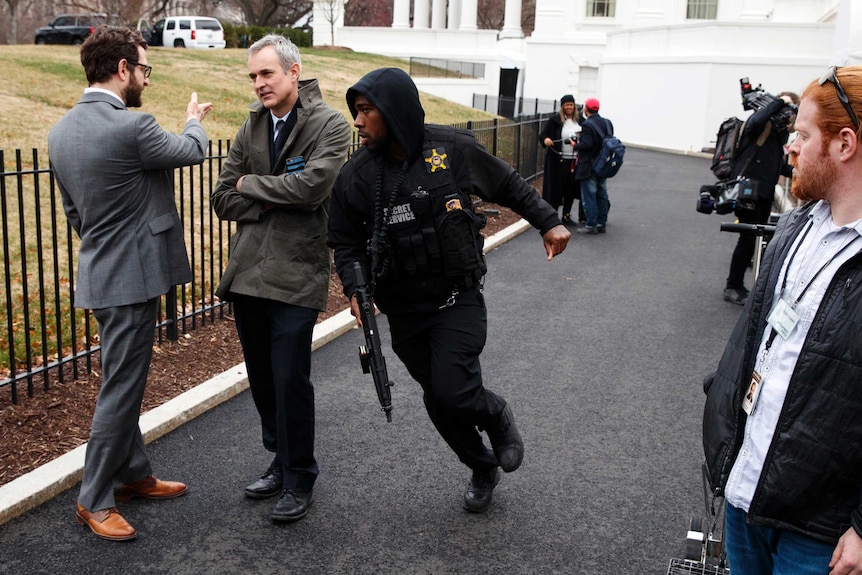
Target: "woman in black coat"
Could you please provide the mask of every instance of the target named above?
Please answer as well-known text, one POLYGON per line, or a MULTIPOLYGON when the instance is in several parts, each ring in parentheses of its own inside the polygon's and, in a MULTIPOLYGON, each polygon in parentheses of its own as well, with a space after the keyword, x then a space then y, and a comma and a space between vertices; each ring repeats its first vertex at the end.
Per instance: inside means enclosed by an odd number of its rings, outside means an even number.
MULTIPOLYGON (((556 209, 563 205, 562 222, 567 223, 571 222, 571 212, 575 198, 580 200, 580 183, 574 176, 577 160, 577 154, 572 147, 577 140, 581 129, 579 117, 572 94, 561 97, 559 114, 549 118, 538 137, 546 149, 542 195, 544 200, 556 209)), ((579 205, 579 221, 584 222, 583 208, 579 205)))

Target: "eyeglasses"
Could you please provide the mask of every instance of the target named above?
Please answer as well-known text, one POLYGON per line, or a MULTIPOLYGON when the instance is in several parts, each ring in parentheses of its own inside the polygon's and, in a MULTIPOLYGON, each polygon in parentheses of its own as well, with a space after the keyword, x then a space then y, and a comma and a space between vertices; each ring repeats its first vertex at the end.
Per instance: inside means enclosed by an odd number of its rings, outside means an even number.
POLYGON ((857 132, 860 130, 860 122, 850 103, 847 95, 839 81, 837 75, 837 66, 832 66, 819 78, 818 85, 821 86, 827 82, 831 82, 835 87, 838 98, 847 112, 852 121, 857 132))
POLYGON ((142 67, 145 78, 149 78, 151 74, 153 67, 145 64, 143 64, 127 60, 127 63, 133 66, 137 66, 142 67))

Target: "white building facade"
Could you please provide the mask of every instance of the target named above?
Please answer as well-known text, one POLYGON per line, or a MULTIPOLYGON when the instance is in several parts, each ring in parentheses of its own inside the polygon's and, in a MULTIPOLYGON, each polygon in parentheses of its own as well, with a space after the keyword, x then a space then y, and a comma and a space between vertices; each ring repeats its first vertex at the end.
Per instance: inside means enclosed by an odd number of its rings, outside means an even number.
MULTIPOLYGON (((614 122, 617 134, 624 142, 687 152, 710 147, 720 120, 732 115, 744 116, 740 103, 739 78, 746 77, 772 94, 787 90, 800 92, 829 65, 853 65, 862 63, 862 0, 536 0, 535 29, 526 39, 520 31, 521 0, 506 0, 504 26, 500 32, 476 29, 477 0, 448 0, 426 0, 415 0, 412 15, 409 0, 394 0, 393 23, 389 28, 336 27, 334 43, 360 51, 404 58, 416 57, 485 63, 485 78, 464 80, 414 78, 421 90, 472 106, 472 94, 500 94, 501 69, 508 77, 517 69, 517 96, 555 100, 570 92, 579 103, 589 96, 600 98, 603 114, 614 122)), ((333 44, 328 21, 317 11, 334 0, 315 0, 314 35, 316 46, 333 44)))

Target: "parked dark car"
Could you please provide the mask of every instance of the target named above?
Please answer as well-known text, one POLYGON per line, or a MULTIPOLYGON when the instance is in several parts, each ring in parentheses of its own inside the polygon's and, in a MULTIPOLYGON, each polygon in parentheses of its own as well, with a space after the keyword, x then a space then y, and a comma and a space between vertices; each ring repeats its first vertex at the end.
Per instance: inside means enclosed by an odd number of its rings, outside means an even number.
POLYGON ((93 33, 95 27, 101 24, 115 23, 105 14, 66 14, 59 16, 47 26, 37 29, 35 33, 35 44, 62 44, 81 45, 86 38, 93 33))

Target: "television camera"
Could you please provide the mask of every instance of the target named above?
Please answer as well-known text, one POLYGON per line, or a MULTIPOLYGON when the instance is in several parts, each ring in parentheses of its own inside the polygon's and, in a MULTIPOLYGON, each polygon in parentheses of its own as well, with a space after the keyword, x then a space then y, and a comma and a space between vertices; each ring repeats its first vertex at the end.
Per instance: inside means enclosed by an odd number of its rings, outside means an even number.
MULTIPOLYGON (((753 87, 748 77, 744 77, 739 79, 740 85, 743 109, 746 110, 758 111, 766 107, 779 98, 763 90, 761 86, 753 87)), ((790 123, 791 118, 798 112, 798 107, 794 104, 785 104, 776 114, 772 116, 774 126, 784 126, 790 123)))
MULTIPOLYGON (((728 180, 733 166, 737 159, 744 122, 736 118, 729 118, 723 122, 716 139, 716 149, 712 167, 713 173, 721 180, 713 184, 701 186, 696 208, 698 212, 708 214, 715 212, 722 215, 734 212, 737 208, 751 209, 757 196, 757 181, 740 176, 728 180)), ((759 85, 754 88, 748 78, 744 77, 739 79, 743 110, 759 111, 780 99, 764 90, 759 85)), ((774 128, 786 129, 798 110, 798 106, 781 101, 784 105, 770 118, 774 128)))
POLYGON ((697 212, 708 214, 715 213, 722 215, 733 212, 738 208, 750 208, 757 195, 757 182, 746 178, 739 178, 734 180, 720 181, 714 184, 701 186, 696 208, 697 212))

